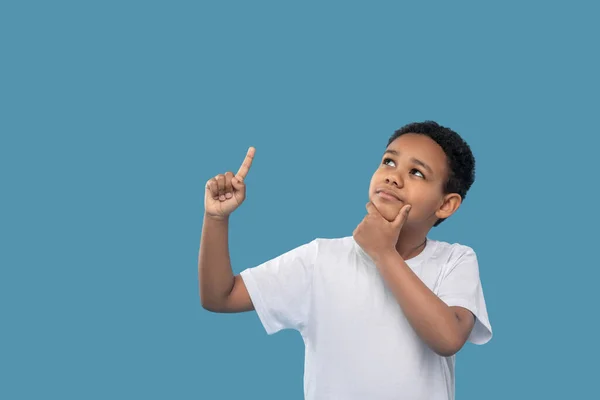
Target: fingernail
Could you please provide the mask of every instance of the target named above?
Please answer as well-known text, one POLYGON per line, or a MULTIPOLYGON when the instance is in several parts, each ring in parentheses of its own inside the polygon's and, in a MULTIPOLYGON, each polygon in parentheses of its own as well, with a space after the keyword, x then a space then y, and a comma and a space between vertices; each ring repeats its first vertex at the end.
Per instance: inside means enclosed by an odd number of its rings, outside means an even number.
POLYGON ((225 194, 225 197, 228 199, 232 197, 232 194, 228 192, 228 193, 225 194))

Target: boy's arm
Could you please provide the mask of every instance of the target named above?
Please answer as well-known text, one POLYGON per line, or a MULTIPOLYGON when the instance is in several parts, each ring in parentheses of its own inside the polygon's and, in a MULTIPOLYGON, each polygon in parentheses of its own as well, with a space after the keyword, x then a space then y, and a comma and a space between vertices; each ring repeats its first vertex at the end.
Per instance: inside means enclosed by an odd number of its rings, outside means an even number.
POLYGON ((475 343, 484 343, 491 338, 491 332, 483 298, 478 283, 478 271, 474 253, 462 258, 442 282, 439 297, 428 288, 410 268, 396 249, 399 234, 412 206, 404 205, 393 221, 386 220, 370 200, 367 204, 368 213, 354 231, 353 236, 362 249, 370 255, 415 332, 431 349, 441 356, 448 357, 458 352, 469 338, 475 343), (484 327, 475 332, 475 317, 473 312, 477 314, 477 320, 481 322, 481 317, 486 318, 484 327), (472 293, 465 297, 465 293, 472 293))
POLYGON ((464 307, 450 307, 430 290, 410 268, 397 252, 390 252, 382 257, 374 260, 386 283, 393 293, 412 327, 421 339, 434 351, 441 356, 446 357, 452 356, 460 350, 468 339, 475 322, 473 314, 464 307))
POLYGON ((207 182, 205 193, 205 211, 201 239, 198 266, 199 288, 202 306, 209 311, 218 312, 236 312, 249 311, 254 308, 248 292, 240 276, 233 277, 228 246, 228 235, 229 215, 243 203, 246 197, 246 187, 244 181, 247 175, 255 155, 255 149, 250 147, 244 160, 236 175, 231 172, 217 175, 207 182))
POLYGON ((218 219, 205 215, 200 246, 198 270, 199 278, 199 287, 202 306, 209 311, 227 313, 249 311, 253 310, 253 305, 244 283, 239 275, 234 276, 232 271, 228 246, 228 218, 218 219))

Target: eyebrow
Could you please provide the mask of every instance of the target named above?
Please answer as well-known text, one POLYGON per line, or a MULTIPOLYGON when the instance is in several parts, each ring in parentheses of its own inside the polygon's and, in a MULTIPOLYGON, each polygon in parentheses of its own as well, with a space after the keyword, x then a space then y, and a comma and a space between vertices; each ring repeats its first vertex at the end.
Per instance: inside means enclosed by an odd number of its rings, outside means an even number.
MULTIPOLYGON (((420 160, 415 158, 411 158, 410 161, 422 167, 432 174, 434 174, 433 170, 425 163, 424 162, 420 160)), ((389 153, 398 156, 401 154, 397 151, 392 149, 389 149, 384 152, 384 155, 389 153)))

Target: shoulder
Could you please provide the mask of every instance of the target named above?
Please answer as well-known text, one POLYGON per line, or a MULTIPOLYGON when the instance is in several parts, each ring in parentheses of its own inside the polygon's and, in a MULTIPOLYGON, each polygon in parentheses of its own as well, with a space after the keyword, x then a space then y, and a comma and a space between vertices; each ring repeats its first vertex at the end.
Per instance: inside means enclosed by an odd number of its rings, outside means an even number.
POLYGON ((312 244, 320 249, 325 250, 331 250, 352 249, 355 245, 356 242, 352 236, 347 236, 345 237, 335 237, 331 238, 321 237, 317 237, 311 241, 311 245, 312 244))
POLYGON ((322 256, 329 253, 339 254, 345 250, 343 249, 352 249, 354 241, 352 237, 347 238, 345 237, 329 238, 319 237, 315 237, 304 241, 297 245, 288 248, 278 254, 280 255, 275 258, 306 257, 313 258, 322 256))
POLYGON ((327 253, 339 254, 351 251, 355 248, 356 244, 355 239, 351 236, 347 236, 343 237, 336 237, 330 238, 322 237, 318 237, 312 240, 311 244, 319 255, 329 254, 327 253))
POLYGON ((354 255, 360 254, 361 249, 360 248, 352 236, 346 236, 344 237, 335 237, 331 238, 321 237, 315 238, 312 242, 318 259, 324 261, 331 261, 340 262, 347 261, 353 258, 354 255))
POLYGON ((295 260, 303 260, 306 262, 311 263, 329 254, 340 254, 344 252, 344 249, 352 248, 353 238, 335 238, 313 237, 312 239, 308 239, 297 245, 286 248, 267 262, 271 263, 278 262, 286 263, 295 260))
POLYGON ((475 250, 470 246, 457 242, 451 243, 443 241, 431 240, 435 246, 435 250, 433 256, 437 261, 450 267, 454 266, 464 260, 472 260, 476 262, 477 258, 475 250))

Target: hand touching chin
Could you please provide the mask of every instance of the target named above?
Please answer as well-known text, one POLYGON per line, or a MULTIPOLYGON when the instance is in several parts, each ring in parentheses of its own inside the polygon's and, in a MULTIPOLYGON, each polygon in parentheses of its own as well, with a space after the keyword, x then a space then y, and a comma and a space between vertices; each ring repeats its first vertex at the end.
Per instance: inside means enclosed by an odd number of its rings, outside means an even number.
POLYGON ((390 203, 391 202, 382 201, 376 196, 371 197, 371 201, 379 212, 386 220, 390 222, 394 221, 397 216, 404 203, 400 202, 390 203))

